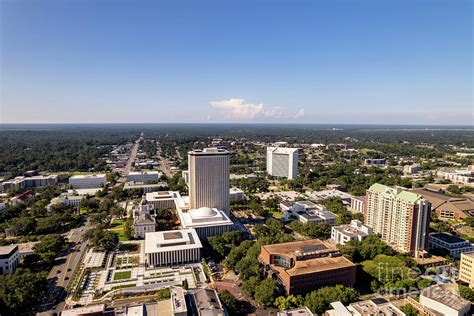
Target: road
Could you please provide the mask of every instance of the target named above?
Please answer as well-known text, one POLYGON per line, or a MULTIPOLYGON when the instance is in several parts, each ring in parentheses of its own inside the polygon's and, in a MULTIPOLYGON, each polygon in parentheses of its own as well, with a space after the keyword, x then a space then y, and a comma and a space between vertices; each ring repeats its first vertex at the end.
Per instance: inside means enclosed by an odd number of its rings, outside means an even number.
POLYGON ((173 174, 170 169, 169 162, 166 158, 161 155, 159 155, 160 165, 160 170, 169 178, 173 177, 173 174))
POLYGON ((126 182, 127 177, 128 173, 132 170, 134 162, 136 158, 138 151, 140 142, 139 138, 134 144, 131 149, 130 152, 125 168, 121 171, 121 176, 117 183, 122 183, 126 182))
POLYGON ((66 255, 57 259, 55 265, 51 270, 48 279, 50 286, 46 296, 47 300, 39 309, 41 315, 53 315, 58 314, 63 309, 65 304, 64 301, 67 295, 66 289, 72 280, 72 277, 84 254, 87 248, 87 241, 82 241, 83 235, 90 227, 88 221, 85 224, 78 228, 72 229, 66 236, 69 241, 71 246, 68 250, 66 255))

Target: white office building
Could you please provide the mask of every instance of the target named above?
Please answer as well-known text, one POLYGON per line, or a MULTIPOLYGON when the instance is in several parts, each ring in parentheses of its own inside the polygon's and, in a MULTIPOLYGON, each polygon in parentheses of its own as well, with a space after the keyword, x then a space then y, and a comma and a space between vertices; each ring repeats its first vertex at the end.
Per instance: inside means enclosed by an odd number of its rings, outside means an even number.
POLYGON ((230 153, 226 150, 214 148, 207 148, 203 150, 193 150, 188 153, 189 179, 189 189, 190 209, 196 209, 204 207, 216 208, 223 211, 228 215, 229 209, 229 187, 230 189, 229 157, 230 153))
POLYGON ((360 220, 352 220, 350 224, 337 226, 333 226, 331 232, 331 237, 337 244, 341 244, 343 245, 352 240, 362 241, 366 237, 374 231, 368 226, 363 224, 360 220))
POLYGON ((145 238, 145 254, 147 263, 149 267, 169 266, 200 262, 201 256, 202 245, 197 233, 194 229, 185 229, 181 230, 161 231, 158 232, 146 233, 145 238))
POLYGON ((306 193, 310 198, 318 200, 322 200, 330 198, 340 198, 342 201, 344 205, 350 205, 353 196, 351 194, 335 189, 326 189, 328 190, 312 191, 306 191, 306 193))
POLYGON ((352 196, 350 202, 350 206, 352 210, 359 212, 364 212, 365 206, 365 197, 358 197, 352 196))
POLYGON ((386 160, 382 158, 378 159, 373 159, 373 158, 371 159, 366 159, 364 160, 364 164, 367 166, 384 166, 386 162, 386 160))
POLYGON ((236 187, 231 187, 229 193, 229 198, 232 200, 243 200, 245 199, 245 195, 244 191, 236 187))
POLYGON ((85 175, 75 175, 70 177, 69 180, 69 184, 75 189, 90 189, 104 187, 106 184, 106 175, 104 174, 87 174, 85 175))
POLYGON ((413 164, 411 165, 405 165, 403 169, 403 172, 406 174, 415 174, 421 171, 421 166, 418 164, 413 164))
POLYGON ((2 182, 0 186, 0 191, 5 191, 9 189, 13 189, 21 187, 22 188, 40 187, 52 185, 57 185, 58 181, 58 175, 43 175, 41 176, 36 176, 28 177, 20 176, 10 180, 2 182))
POLYGON ((20 258, 18 245, 11 245, 7 246, 0 246, 0 275, 4 275, 12 273, 15 270, 19 263, 19 258, 20 258))
POLYGON ((187 312, 188 312, 183 288, 179 287, 173 287, 170 289, 171 293, 171 301, 173 316, 187 316, 187 312))
POLYGON ((457 236, 448 233, 442 232, 440 233, 431 233, 428 240, 430 249, 443 249, 448 254, 455 259, 459 259, 462 253, 474 251, 474 244, 457 236))
POLYGON ((456 170, 452 172, 442 171, 438 171, 437 174, 440 177, 449 180, 454 183, 463 184, 467 184, 474 183, 474 170, 469 169, 463 170, 456 170))
POLYGON ((296 218, 300 221, 304 223, 312 222, 316 224, 325 223, 331 226, 335 224, 337 215, 327 210, 327 208, 323 205, 319 204, 309 201, 298 201, 293 203, 291 202, 284 202, 280 203, 280 207, 281 211, 285 213, 285 219, 296 218))
POLYGON ((214 208, 203 207, 198 209, 192 209, 187 212, 178 211, 179 218, 183 229, 195 229, 200 239, 205 239, 208 237, 218 235, 233 230, 234 228, 233 222, 229 218, 224 212, 214 208))
POLYGON ((156 209, 164 208, 169 209, 175 209, 176 207, 177 200, 181 199, 181 194, 177 191, 155 191, 157 192, 152 192, 146 193, 146 198, 147 202, 153 206, 156 209))
POLYGON ((298 148, 274 147, 267 147, 267 173, 272 176, 279 177, 284 177, 290 179, 295 179, 298 174, 298 148))
POLYGON ((135 172, 130 172, 127 176, 127 181, 129 182, 140 183, 149 184, 158 183, 159 181, 159 172, 157 171, 137 171, 135 172))

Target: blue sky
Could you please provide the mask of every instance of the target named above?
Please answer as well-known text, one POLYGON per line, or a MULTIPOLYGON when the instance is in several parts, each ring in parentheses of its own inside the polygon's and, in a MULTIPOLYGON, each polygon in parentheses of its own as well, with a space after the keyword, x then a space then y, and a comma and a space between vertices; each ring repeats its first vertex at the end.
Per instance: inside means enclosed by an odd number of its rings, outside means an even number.
POLYGON ((149 122, 240 122, 422 124, 473 124, 472 2, 467 0, 404 0, 222 1, 42 0, 1 0, 0 5, 1 16, 0 123, 149 122))

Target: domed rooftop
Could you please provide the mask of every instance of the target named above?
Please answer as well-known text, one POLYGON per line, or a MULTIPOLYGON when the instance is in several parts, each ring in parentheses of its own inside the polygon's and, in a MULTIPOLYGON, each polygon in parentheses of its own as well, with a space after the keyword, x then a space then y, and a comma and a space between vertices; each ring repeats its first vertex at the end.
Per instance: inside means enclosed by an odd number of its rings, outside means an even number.
POLYGON ((197 217, 212 217, 216 215, 217 213, 216 211, 211 208, 207 207, 203 207, 196 209, 188 211, 190 212, 192 217, 196 218, 197 217))

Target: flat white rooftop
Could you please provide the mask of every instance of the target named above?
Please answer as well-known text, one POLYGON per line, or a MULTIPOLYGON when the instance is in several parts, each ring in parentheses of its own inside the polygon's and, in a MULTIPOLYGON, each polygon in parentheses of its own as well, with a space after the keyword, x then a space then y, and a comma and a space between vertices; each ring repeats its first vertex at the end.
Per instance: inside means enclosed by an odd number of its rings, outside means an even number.
POLYGON ((187 212, 183 212, 180 210, 178 210, 178 214, 180 218, 183 228, 192 228, 207 227, 229 225, 234 225, 231 219, 223 212, 215 208, 202 207, 197 209, 192 209, 187 212))
POLYGON ((324 199, 332 197, 338 197, 342 199, 351 199, 352 197, 353 196, 345 192, 338 190, 333 189, 331 190, 311 191, 306 192, 307 195, 314 197, 324 199))
POLYGON ((174 230, 145 233, 145 253, 155 253, 172 251, 177 250, 184 250, 191 249, 202 248, 201 242, 195 230, 193 229, 185 229, 181 230, 174 230))
POLYGON ((74 175, 69 178, 70 179, 90 179, 99 178, 101 179, 106 177, 106 175, 104 174, 86 174, 82 175, 74 175))
POLYGON ((150 202, 151 201, 164 200, 173 199, 177 199, 181 197, 179 192, 177 191, 158 191, 154 192, 146 193, 146 200, 150 202))
POLYGON ((157 171, 132 171, 127 174, 129 175, 146 175, 144 174, 151 175, 159 175, 159 172, 157 171))

